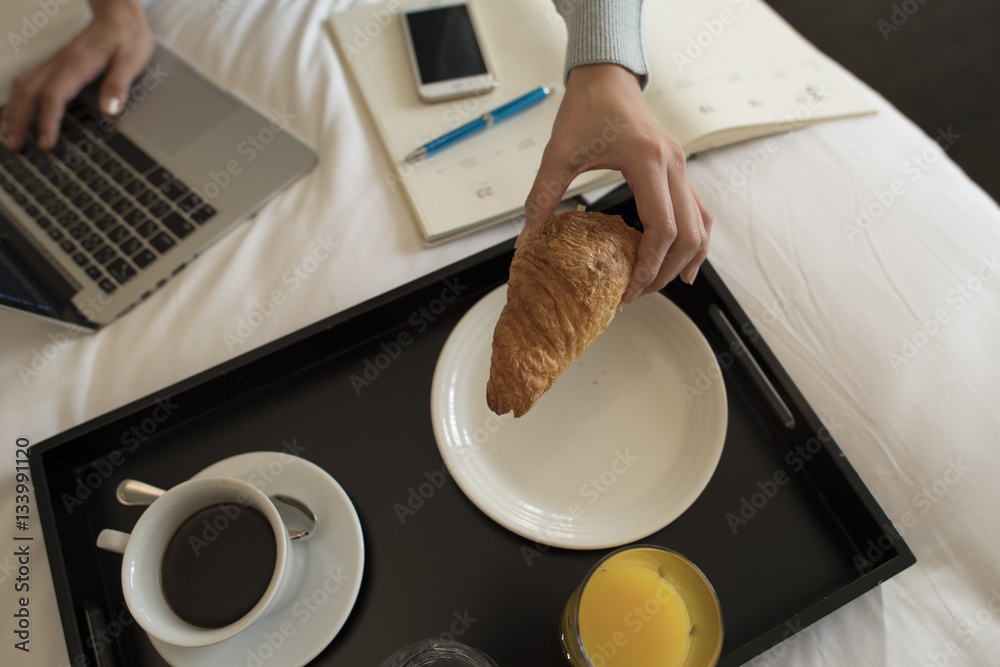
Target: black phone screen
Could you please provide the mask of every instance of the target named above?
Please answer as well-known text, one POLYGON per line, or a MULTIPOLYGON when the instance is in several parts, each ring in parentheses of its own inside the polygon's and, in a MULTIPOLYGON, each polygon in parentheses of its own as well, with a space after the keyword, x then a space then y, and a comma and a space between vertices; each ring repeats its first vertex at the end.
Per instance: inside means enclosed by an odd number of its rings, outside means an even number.
POLYGON ((418 11, 406 14, 422 83, 433 83, 447 80, 487 74, 487 68, 471 20, 467 5, 459 5, 418 11))

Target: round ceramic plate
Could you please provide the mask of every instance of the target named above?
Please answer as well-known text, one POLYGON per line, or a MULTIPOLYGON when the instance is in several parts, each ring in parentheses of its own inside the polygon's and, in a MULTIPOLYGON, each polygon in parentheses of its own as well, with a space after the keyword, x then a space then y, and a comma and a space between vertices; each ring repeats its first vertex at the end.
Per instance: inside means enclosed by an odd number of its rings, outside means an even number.
POLYGON ((313 463, 288 454, 268 451, 245 453, 222 460, 199 472, 195 477, 230 476, 250 482, 269 495, 285 493, 303 501, 318 516, 315 531, 305 542, 292 544, 297 571, 302 574, 295 590, 289 592, 289 605, 258 620, 242 632, 223 642, 203 647, 179 647, 151 638, 153 645, 170 665, 190 667, 215 667, 238 664, 258 664, 270 667, 297 667, 305 665, 329 644, 347 620, 359 593, 364 565, 364 546, 360 522, 354 506, 344 490, 326 471, 313 463))
POLYGON ((676 306, 661 294, 646 295, 621 311, 598 339, 521 418, 494 415, 485 402, 495 324, 506 301, 506 285, 486 295, 464 315, 449 337, 439 357, 432 384, 431 405, 434 431, 442 457, 464 493, 487 515, 516 534, 543 544, 580 550, 613 547, 641 539, 661 529, 682 514, 703 491, 721 458, 728 418, 726 392, 713 351, 695 324, 676 306))

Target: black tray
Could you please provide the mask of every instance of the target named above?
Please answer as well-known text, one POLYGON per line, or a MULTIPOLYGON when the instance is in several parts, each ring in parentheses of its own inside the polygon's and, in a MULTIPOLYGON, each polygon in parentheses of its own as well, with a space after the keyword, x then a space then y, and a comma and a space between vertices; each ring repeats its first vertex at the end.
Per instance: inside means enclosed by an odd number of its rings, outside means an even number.
MULTIPOLYGON (((95 549, 96 534, 104 527, 129 528, 142 511, 114 501, 115 486, 128 476, 168 489, 219 459, 247 451, 280 450, 285 439, 305 447, 302 456, 330 472, 343 486, 357 507, 365 537, 366 563, 358 600, 345 627, 312 664, 348 667, 377 666, 394 648, 454 631, 458 639, 491 655, 502 666, 565 666, 558 642, 558 622, 564 602, 588 570, 606 551, 574 551, 540 546, 504 529, 480 512, 449 477, 420 510, 402 525, 393 507, 442 466, 430 419, 430 385, 438 354, 457 320, 483 295, 506 280, 513 247, 510 241, 325 320, 32 447, 31 469, 71 665, 164 665, 141 629, 129 620, 120 587, 120 556, 95 549), (359 393, 351 380, 403 331, 411 335, 413 343, 359 393), (104 622, 121 633, 95 661, 91 628, 104 622), (62 494, 75 495, 80 484, 97 488, 69 513, 62 494), (449 285, 461 287, 455 302, 427 310, 449 285), (122 434, 145 422, 153 432, 137 443, 122 434), (160 400, 176 405, 165 420, 160 400)), ((670 547, 693 559, 713 584, 721 603, 726 634, 720 666, 740 665, 916 562, 913 555, 714 270, 706 263, 692 287, 675 280, 664 292, 698 324, 718 355, 729 399, 729 426, 721 461, 705 492, 680 518, 643 541, 670 547)), ((635 221, 634 203, 626 199, 611 210, 635 221)))

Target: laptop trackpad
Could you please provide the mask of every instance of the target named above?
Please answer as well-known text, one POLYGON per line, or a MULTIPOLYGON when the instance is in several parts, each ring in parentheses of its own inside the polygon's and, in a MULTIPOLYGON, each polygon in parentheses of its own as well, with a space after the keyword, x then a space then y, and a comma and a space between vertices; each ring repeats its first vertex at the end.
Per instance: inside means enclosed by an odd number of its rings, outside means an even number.
POLYGON ((239 106, 224 94, 209 85, 193 72, 188 65, 162 48, 157 48, 151 63, 134 82, 129 100, 119 122, 121 126, 140 136, 164 155, 172 155, 184 148, 236 110, 239 106))

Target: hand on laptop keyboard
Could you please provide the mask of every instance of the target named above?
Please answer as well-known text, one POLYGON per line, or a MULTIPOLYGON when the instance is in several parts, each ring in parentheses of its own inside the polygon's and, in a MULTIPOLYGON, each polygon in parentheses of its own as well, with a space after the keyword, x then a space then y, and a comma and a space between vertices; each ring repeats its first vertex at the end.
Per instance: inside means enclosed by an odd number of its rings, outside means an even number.
POLYGON ((139 0, 89 0, 94 16, 92 22, 76 37, 46 62, 16 77, 9 101, 0 120, 0 130, 12 150, 20 150, 32 122, 37 119, 38 146, 48 150, 55 145, 66 103, 77 95, 83 87, 106 71, 100 91, 100 107, 106 114, 115 115, 121 111, 131 83, 152 55, 155 44, 139 0))

